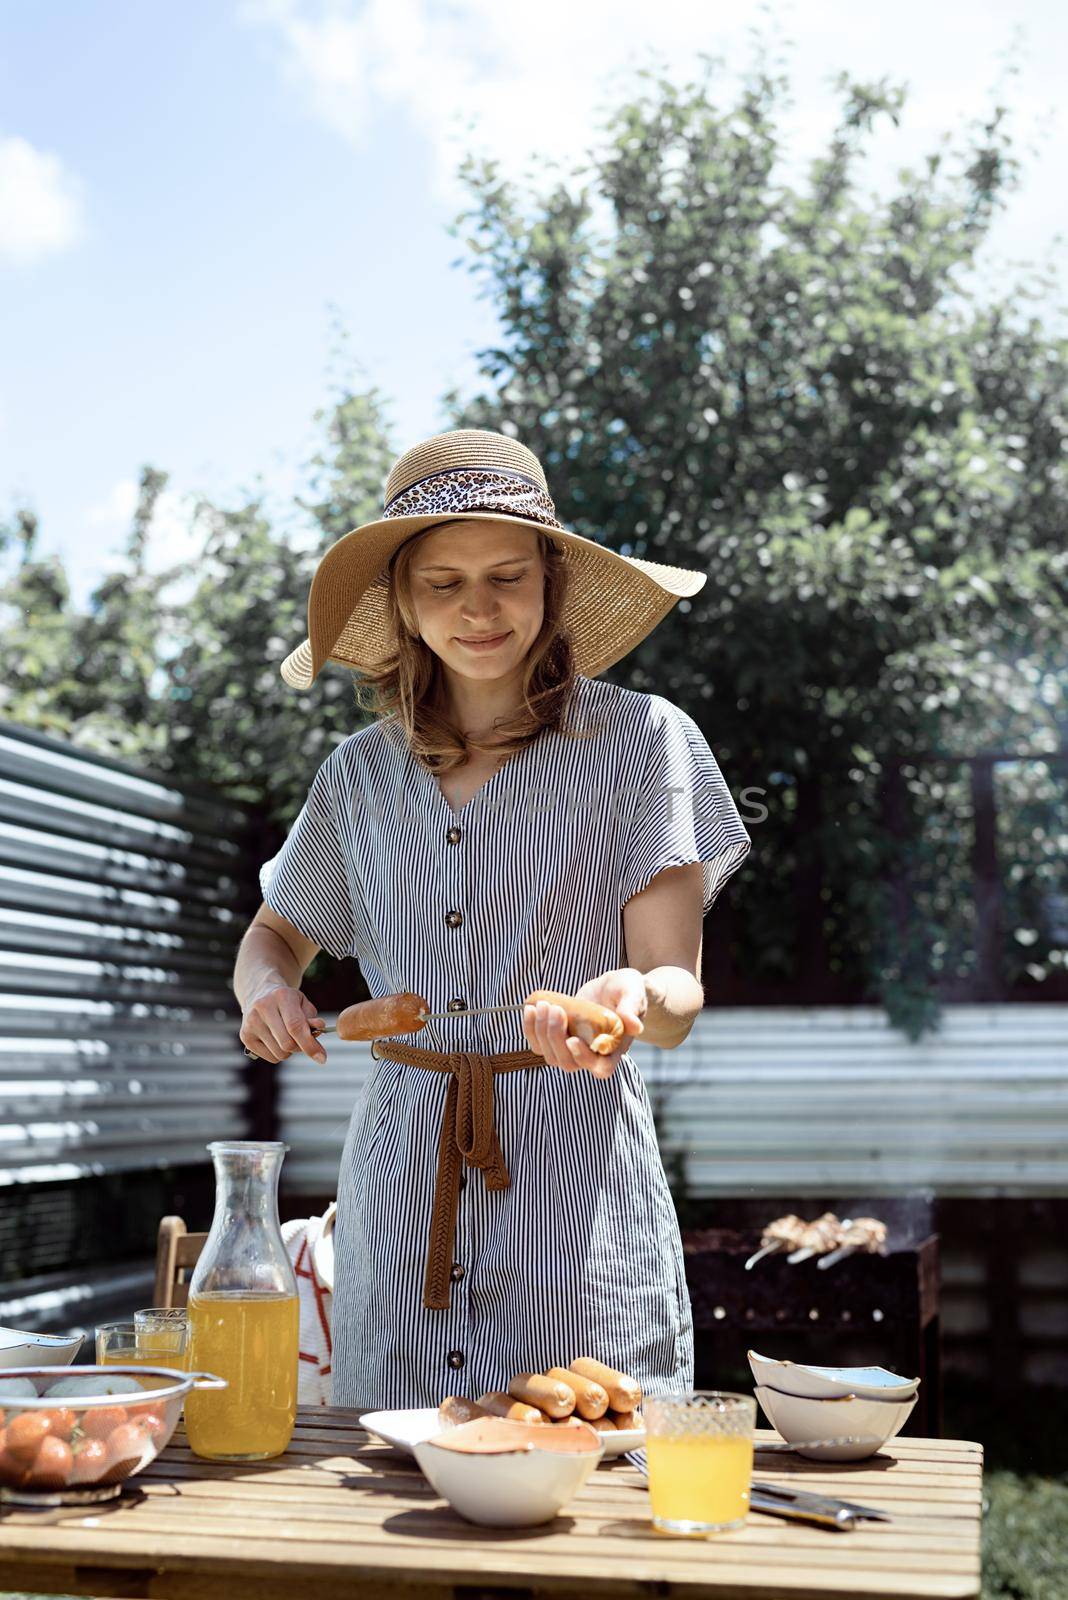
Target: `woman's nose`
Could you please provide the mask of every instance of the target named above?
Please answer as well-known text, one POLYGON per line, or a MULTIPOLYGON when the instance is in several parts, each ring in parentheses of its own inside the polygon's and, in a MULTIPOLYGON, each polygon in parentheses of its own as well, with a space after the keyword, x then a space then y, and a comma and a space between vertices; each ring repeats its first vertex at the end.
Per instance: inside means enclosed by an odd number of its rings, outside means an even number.
POLYGON ((468 594, 462 610, 464 617, 475 617, 483 615, 494 616, 500 611, 499 596, 495 590, 490 588, 468 594))

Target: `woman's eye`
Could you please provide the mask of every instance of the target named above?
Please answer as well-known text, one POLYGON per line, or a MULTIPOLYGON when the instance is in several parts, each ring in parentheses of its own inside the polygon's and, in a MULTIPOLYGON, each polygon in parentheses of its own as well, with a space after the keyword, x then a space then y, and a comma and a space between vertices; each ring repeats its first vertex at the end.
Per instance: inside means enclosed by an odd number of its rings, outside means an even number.
MULTIPOLYGON (((513 584, 522 581, 523 573, 518 576, 510 578, 498 578, 494 580, 499 583, 508 584, 513 584)), ((446 592, 456 586, 454 583, 443 585, 431 584, 430 586, 434 592, 446 592)))

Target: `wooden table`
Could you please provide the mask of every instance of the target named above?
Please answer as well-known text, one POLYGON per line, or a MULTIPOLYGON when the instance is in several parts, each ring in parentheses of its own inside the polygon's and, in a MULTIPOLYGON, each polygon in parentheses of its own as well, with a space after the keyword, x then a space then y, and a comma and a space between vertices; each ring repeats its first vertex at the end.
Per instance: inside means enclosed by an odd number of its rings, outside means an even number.
POLYGON ((469 1525, 433 1492, 411 1458, 379 1443, 357 1427, 358 1412, 323 1407, 302 1412, 287 1455, 258 1465, 220 1467, 193 1457, 181 1436, 134 1482, 140 1493, 109 1507, 43 1512, 6 1509, 0 1517, 0 1590, 197 1600, 329 1600, 365 1595, 376 1600, 521 1600, 642 1596, 760 1600, 823 1600, 827 1597, 969 1597, 979 1595, 982 1447, 972 1441, 899 1439, 867 1462, 832 1467, 785 1454, 761 1453, 758 1445, 779 1435, 758 1429, 756 1477, 833 1493, 891 1511, 896 1520, 839 1534, 751 1512, 744 1529, 703 1540, 676 1539, 653 1531, 642 1477, 624 1459, 602 1465, 554 1523, 530 1530, 490 1530, 469 1525))

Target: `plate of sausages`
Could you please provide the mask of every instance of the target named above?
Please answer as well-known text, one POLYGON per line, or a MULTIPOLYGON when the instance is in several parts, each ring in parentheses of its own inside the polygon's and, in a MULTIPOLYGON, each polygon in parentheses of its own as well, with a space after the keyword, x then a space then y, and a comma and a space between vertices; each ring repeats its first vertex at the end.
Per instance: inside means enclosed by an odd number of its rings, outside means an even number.
POLYGON ((459 1396, 446 1396, 438 1407, 415 1408, 370 1412, 360 1416, 360 1425, 390 1445, 414 1454, 414 1447, 449 1428, 489 1415, 551 1427, 568 1427, 582 1421, 604 1436, 604 1460, 640 1447, 646 1439, 640 1409, 643 1391, 633 1378, 594 1359, 580 1356, 567 1367, 552 1367, 541 1373, 516 1373, 505 1390, 486 1392, 473 1401, 459 1396))

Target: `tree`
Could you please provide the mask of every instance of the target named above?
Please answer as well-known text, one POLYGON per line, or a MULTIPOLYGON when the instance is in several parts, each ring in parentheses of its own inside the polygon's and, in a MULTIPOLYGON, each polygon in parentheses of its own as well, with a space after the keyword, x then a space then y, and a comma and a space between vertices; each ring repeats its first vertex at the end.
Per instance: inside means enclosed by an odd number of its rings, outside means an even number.
POLYGON ((643 72, 650 88, 610 114, 603 146, 566 180, 523 192, 485 158, 463 164, 472 203, 456 221, 502 324, 499 343, 479 353, 482 386, 474 398, 447 397, 456 423, 516 433, 541 457, 565 523, 625 553, 708 570, 706 588, 675 611, 611 676, 681 702, 704 729, 738 790, 762 788, 770 817, 758 826, 735 917, 737 967, 768 985, 828 970, 886 1004, 912 1034, 934 1021, 940 949, 954 947, 960 894, 947 860, 933 862, 936 887, 918 916, 902 919, 892 880, 915 884, 931 866, 922 795, 908 764, 927 751, 972 751, 996 744, 1054 751, 1063 743, 1068 566, 1063 548, 1066 343, 1016 315, 1025 287, 980 308, 962 279, 1018 175, 1000 104, 948 170, 942 153, 900 174, 900 191, 884 203, 858 200, 852 174, 865 140, 906 104, 903 90, 838 79, 842 113, 827 155, 813 163, 804 193, 772 179, 779 143, 774 114, 787 82, 757 65, 733 106, 717 106, 706 81, 680 86, 643 72))
POLYGON ((37 559, 35 549, 39 531, 37 516, 28 508, 19 508, 10 524, 0 524, 0 555, 13 557, 13 571, 0 587, 0 637, 3 641, 4 674, 0 680, 0 717, 59 736, 70 732, 70 715, 66 702, 76 684, 72 642, 74 623, 70 610, 70 589, 63 566, 59 559, 37 559))

